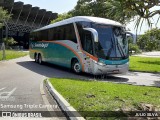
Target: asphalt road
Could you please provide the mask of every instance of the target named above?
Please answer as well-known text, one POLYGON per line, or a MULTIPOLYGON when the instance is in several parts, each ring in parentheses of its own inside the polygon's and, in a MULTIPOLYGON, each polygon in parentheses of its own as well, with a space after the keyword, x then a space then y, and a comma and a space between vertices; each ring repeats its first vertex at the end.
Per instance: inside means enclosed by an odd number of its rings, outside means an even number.
MULTIPOLYGON (((53 100, 48 96, 47 96, 46 92, 43 93, 42 81, 47 77, 49 78, 52 77, 58 77, 65 78, 63 77, 74 78, 83 79, 94 80, 98 80, 104 82, 110 82, 123 83, 137 85, 155 86, 160 87, 160 74, 145 73, 135 72, 130 72, 125 75, 106 76, 103 78, 98 78, 92 75, 85 74, 81 75, 77 75, 73 73, 68 69, 49 64, 41 65, 40 65, 36 63, 27 56, 24 57, 8 61, 6 61, 0 62, 0 111, 5 110, 28 111, 47 111, 48 109, 46 108, 34 107, 34 105, 43 105, 50 104, 55 106, 57 105, 55 101, 53 100), (29 107, 24 107, 21 110, 21 106, 14 108, 8 108, 4 106, 1 104, 6 105, 32 105, 29 107), (48 100, 48 102, 46 102, 46 97, 48 100)), ((53 109, 57 111, 61 109, 55 108, 53 109)), ((60 119, 64 119, 66 118, 62 118, 60 119)))
MULTIPOLYGON (((121 83, 137 85, 152 86, 160 87, 160 74, 158 73, 156 74, 152 73, 134 72, 128 72, 127 74, 121 75, 112 75, 103 77, 98 77, 98 78, 92 75, 87 74, 77 75, 71 72, 69 69, 57 66, 50 64, 40 65, 36 63, 27 56, 13 61, 12 60, 12 64, 15 65, 20 68, 22 68, 18 70, 25 69, 27 73, 28 72, 34 74, 31 76, 28 74, 27 76, 26 73, 21 74, 26 77, 30 77, 28 79, 31 77, 32 79, 36 79, 35 82, 38 80, 43 80, 45 77, 50 78, 54 77, 65 78, 74 78, 81 79, 96 80, 100 81, 109 82, 121 83)), ((17 74, 17 71, 14 72, 17 74)), ((35 83, 36 85, 39 83, 35 83)), ((11 68, 15 69, 13 67, 11 68)), ((13 69, 12 71, 14 71, 13 69)), ((14 76, 16 76, 15 74, 14 76)), ((21 76, 20 74, 19 76, 21 76)))
MULTIPOLYGON (((27 57, 24 57, 8 61, 4 61, 0 62, 0 111, 35 111, 33 112, 40 111, 61 111, 56 102, 50 97, 42 83, 45 78, 44 75, 46 75, 38 71, 43 71, 49 68, 45 66, 41 66, 33 62, 29 57, 30 56, 25 56, 27 57)), ((65 119, 64 117, 60 118, 54 117, 54 119, 65 119)), ((48 70, 52 69, 51 73, 53 71, 53 70, 54 69, 50 68, 48 70)), ((53 113, 54 112, 50 113, 53 114, 53 113)), ((56 115, 57 114, 53 115, 56 116, 56 115)))
MULTIPOLYGON (((140 85, 151 86, 155 86, 160 87, 160 75, 159 73, 155 74, 151 73, 135 72, 128 72, 127 74, 123 75, 115 75, 99 78, 96 77, 92 75, 87 74, 77 75, 73 73, 68 69, 50 64, 40 65, 36 63, 31 59, 28 56, 5 62, 1 62, 0 64, 0 81, 1 79, 5 82, 2 83, 5 84, 6 83, 12 86, 16 83, 17 85, 17 82, 20 87, 22 83, 22 87, 24 83, 23 79, 27 80, 26 81, 25 83, 29 86, 30 90, 35 91, 31 94, 34 96, 33 93, 36 92, 36 94, 39 90, 39 85, 46 77, 50 78, 52 77, 69 78, 88 79, 93 80, 97 80, 109 82, 124 83, 129 84, 140 85), (14 81, 13 82, 13 84, 7 82, 10 81, 14 81), (34 88, 34 86, 37 86, 37 88, 34 88), (2 69, 3 71, 2 73, 1 71, 2 69)), ((35 100, 37 100, 38 99, 36 97, 35 100)), ((24 86, 25 87, 21 89, 23 89, 26 87, 24 86)), ((41 99, 38 100, 40 102, 39 100, 41 99)))

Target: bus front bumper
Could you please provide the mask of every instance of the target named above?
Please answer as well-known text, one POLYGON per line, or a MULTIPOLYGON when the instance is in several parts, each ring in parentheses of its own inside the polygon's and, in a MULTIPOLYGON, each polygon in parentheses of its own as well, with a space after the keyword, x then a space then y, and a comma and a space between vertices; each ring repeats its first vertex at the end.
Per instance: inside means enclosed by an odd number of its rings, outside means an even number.
POLYGON ((126 63, 121 65, 108 65, 102 64, 94 63, 94 67, 93 74, 96 75, 112 74, 124 74, 128 72, 129 66, 129 62, 126 63))

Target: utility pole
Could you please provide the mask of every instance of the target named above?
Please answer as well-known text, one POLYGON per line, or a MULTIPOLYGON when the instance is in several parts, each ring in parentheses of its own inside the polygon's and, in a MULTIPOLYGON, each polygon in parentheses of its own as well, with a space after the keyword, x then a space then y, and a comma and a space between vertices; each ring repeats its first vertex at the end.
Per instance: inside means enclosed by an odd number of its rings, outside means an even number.
MULTIPOLYGON (((3 50, 2 60, 5 60, 6 58, 5 48, 5 44, 3 40, 2 45, 2 52, 3 50)), ((6 21, 4 21, 5 28, 6 40, 8 39, 8 27, 6 21)), ((2 37, 2 39, 3 39, 3 38, 2 37)))
POLYGON ((5 56, 5 45, 3 39, 3 26, 1 29, 2 34, 1 32, 1 48, 0 48, 2 51, 2 58, 0 58, 0 59, 5 60, 6 56, 5 58, 6 54, 5 56))
POLYGON ((2 52, 3 50, 2 56, 2 60, 5 60, 6 59, 5 48, 5 43, 3 41, 2 46, 2 52))

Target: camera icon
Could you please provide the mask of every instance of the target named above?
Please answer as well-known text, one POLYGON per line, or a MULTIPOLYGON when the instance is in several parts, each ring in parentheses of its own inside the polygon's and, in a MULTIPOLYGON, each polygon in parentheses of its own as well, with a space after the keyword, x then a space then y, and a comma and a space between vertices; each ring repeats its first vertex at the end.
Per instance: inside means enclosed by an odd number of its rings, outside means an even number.
POLYGON ((12 117, 11 112, 2 112, 2 117, 12 117))

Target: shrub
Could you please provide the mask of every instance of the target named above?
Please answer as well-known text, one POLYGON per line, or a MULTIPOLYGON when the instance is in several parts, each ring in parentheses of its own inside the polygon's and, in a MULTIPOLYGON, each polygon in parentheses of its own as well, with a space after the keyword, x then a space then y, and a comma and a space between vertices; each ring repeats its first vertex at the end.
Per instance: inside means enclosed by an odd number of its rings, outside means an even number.
POLYGON ((136 53, 134 54, 139 53, 140 53, 140 50, 138 45, 131 43, 129 43, 129 53, 131 54, 136 53))
POLYGON ((4 38, 3 40, 6 46, 7 47, 8 47, 17 43, 13 38, 4 38))
POLYGON ((140 48, 141 49, 145 51, 147 51, 160 50, 160 30, 156 28, 155 28, 151 30, 146 32, 145 34, 140 36, 138 39, 137 43, 140 48))

